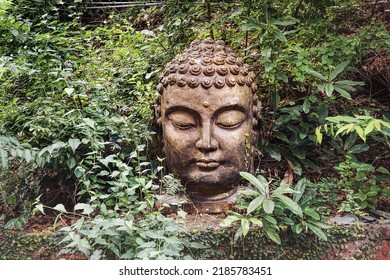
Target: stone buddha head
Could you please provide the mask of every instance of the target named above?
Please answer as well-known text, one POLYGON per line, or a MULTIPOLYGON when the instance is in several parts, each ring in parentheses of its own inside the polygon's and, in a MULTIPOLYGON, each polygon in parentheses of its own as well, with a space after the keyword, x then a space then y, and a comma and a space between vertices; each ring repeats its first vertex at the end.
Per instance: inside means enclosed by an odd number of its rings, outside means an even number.
POLYGON ((252 161, 253 145, 256 140, 259 109, 256 92, 255 76, 241 57, 237 57, 230 48, 226 47, 223 41, 215 41, 210 38, 203 41, 194 41, 186 51, 167 64, 160 78, 158 89, 157 103, 155 111, 157 123, 161 130, 164 154, 168 171, 180 179, 193 201, 219 201, 227 198, 235 192, 240 181, 239 171, 248 171, 252 161))

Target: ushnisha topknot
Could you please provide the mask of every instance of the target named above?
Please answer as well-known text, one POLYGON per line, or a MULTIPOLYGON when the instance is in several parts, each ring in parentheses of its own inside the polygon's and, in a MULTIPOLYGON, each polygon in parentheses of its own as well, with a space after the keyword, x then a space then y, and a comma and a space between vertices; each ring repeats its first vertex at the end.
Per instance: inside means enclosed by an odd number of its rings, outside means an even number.
POLYGON ((169 85, 176 85, 180 87, 188 86, 192 88, 200 86, 207 89, 213 86, 219 90, 225 86, 232 87, 236 85, 243 86, 245 85, 251 88, 253 93, 257 91, 257 86, 255 82, 255 75, 250 69, 249 65, 244 62, 243 58, 237 56, 230 48, 226 47, 224 42, 220 40, 216 41, 210 38, 208 38, 202 41, 196 40, 191 43, 189 48, 182 54, 177 57, 167 64, 163 72, 160 77, 158 88, 158 93, 163 94, 165 88, 169 85))
POLYGON ((256 92, 257 88, 255 81, 255 75, 251 70, 249 65, 245 63, 243 58, 238 56, 228 47, 226 47, 224 42, 220 40, 216 41, 209 37, 202 41, 196 40, 191 43, 188 49, 185 50, 183 54, 179 55, 167 64, 159 79, 157 99, 155 110, 155 115, 158 125, 161 125, 161 97, 168 86, 176 85, 179 87, 189 86, 191 88, 201 87, 205 89, 213 88, 220 89, 224 87, 245 86, 250 87, 253 95, 253 126, 257 127, 258 123, 259 109, 259 105, 256 92))

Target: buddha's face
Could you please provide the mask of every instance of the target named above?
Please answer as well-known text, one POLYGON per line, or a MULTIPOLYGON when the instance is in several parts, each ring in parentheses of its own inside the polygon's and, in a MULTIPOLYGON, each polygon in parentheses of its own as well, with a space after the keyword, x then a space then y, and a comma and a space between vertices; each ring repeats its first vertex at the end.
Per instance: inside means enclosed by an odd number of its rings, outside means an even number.
POLYGON ((220 89, 198 87, 194 88, 173 86, 167 86, 161 100, 161 115, 164 145, 164 151, 168 170, 178 176, 186 187, 188 192, 193 199, 214 200, 233 189, 240 179, 239 172, 248 169, 247 157, 249 153, 252 125, 252 93, 250 87, 244 86, 224 87, 220 89))

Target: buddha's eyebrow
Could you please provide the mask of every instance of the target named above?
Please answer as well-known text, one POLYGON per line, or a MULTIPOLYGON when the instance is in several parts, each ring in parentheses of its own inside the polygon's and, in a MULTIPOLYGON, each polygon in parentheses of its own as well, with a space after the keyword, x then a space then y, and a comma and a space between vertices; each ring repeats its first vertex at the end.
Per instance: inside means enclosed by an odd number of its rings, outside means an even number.
POLYGON ((213 114, 216 115, 217 115, 223 112, 228 111, 239 111, 245 113, 243 114, 247 114, 248 109, 244 106, 240 104, 234 104, 230 105, 224 106, 216 110, 217 111, 213 114))
POLYGON ((165 116, 167 116, 173 112, 186 112, 193 115, 197 118, 199 118, 199 113, 194 110, 194 109, 184 106, 173 106, 166 109, 165 116))

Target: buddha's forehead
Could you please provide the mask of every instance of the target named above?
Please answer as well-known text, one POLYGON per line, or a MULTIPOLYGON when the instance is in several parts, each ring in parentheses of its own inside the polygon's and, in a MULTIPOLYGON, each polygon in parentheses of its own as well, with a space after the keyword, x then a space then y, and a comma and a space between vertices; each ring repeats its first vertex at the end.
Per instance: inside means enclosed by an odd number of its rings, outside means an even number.
POLYGON ((215 111, 225 107, 238 106, 247 110, 251 109, 252 95, 251 90, 248 86, 243 87, 239 86, 230 87, 226 87, 217 90, 213 89, 195 88, 186 87, 184 88, 176 86, 169 86, 163 94, 161 106, 163 110, 175 107, 194 108, 207 108, 208 110, 215 111))

